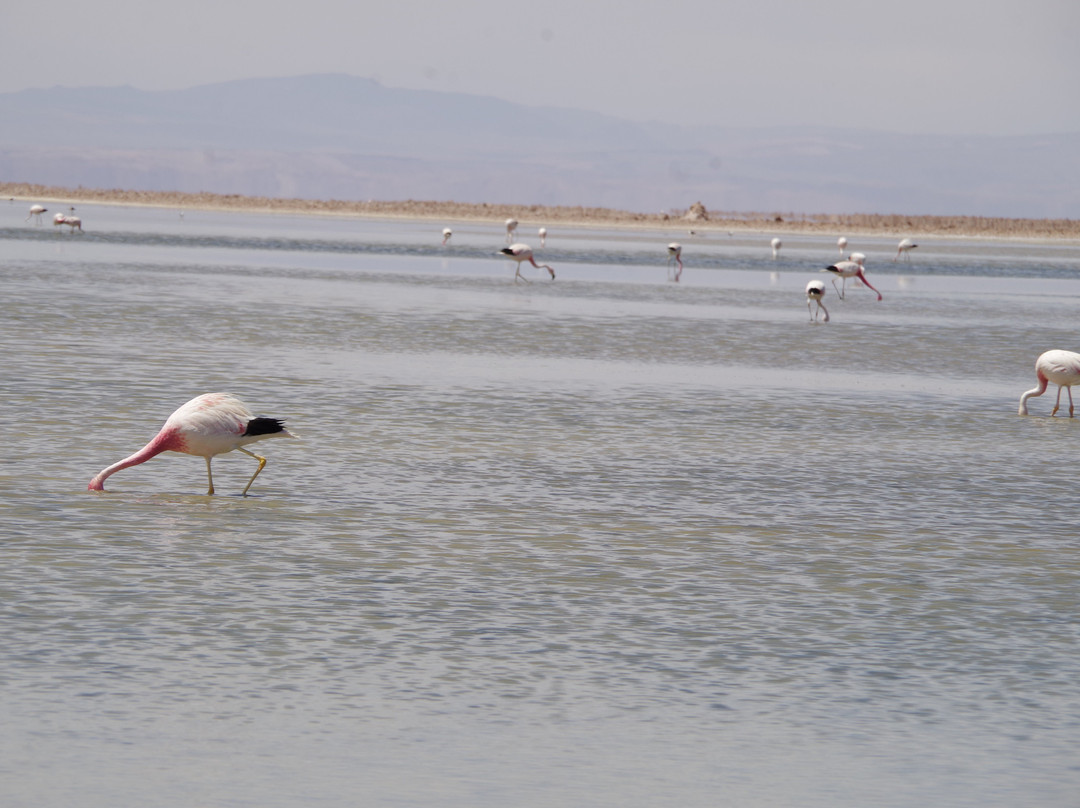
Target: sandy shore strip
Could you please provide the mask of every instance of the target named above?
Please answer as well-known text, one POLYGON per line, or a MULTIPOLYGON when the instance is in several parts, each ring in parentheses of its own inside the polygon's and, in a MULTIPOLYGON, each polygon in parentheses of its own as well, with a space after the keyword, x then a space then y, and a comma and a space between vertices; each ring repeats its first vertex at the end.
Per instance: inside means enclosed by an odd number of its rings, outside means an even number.
POLYGON ((716 231, 888 236, 933 236, 1023 239, 1080 240, 1080 219, 1027 219, 969 216, 925 216, 856 214, 737 213, 708 211, 699 201, 684 210, 648 214, 593 207, 461 203, 446 201, 354 201, 259 197, 208 193, 157 192, 110 189, 68 188, 26 183, 0 182, 0 198, 30 202, 102 204, 315 215, 350 216, 377 218, 405 218, 447 223, 474 221, 501 223, 511 217, 527 225, 551 225, 591 227, 647 227, 682 232, 691 229, 707 232, 716 231))

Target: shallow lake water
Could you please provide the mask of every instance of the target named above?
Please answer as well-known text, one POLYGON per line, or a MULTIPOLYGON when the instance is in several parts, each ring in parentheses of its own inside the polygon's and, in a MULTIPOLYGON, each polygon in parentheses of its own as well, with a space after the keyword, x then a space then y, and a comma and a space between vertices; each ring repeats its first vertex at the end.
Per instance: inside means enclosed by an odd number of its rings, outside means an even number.
POLYGON ((830 324, 810 324, 802 287, 838 256, 834 237, 788 237, 775 261, 766 236, 550 228, 543 257, 559 277, 526 268, 531 284, 514 284, 502 227, 460 223, 444 248, 438 223, 80 206, 84 235, 23 222, 24 209, 0 205, 4 450, 0 478, 0 709, 0 786, 6 806, 78 805, 801 806, 1067 806, 1080 794, 1080 498, 1075 479, 1079 419, 1050 418, 1053 390, 1017 416, 1019 394, 1035 385, 1034 358, 1049 348, 1079 350, 1080 252, 1076 245, 943 239, 921 244, 909 261, 893 261, 896 240, 849 238, 884 300, 849 283, 844 302, 827 283, 830 324), (283 418, 300 439, 258 443, 269 464, 242 499, 255 462, 236 452, 214 460, 216 496, 208 498, 203 460, 169 453, 110 477, 103 494, 85 491, 94 473, 144 446, 172 410, 198 393, 235 392, 259 414, 283 418), (665 245, 679 239, 687 267, 679 285, 667 280, 665 245))

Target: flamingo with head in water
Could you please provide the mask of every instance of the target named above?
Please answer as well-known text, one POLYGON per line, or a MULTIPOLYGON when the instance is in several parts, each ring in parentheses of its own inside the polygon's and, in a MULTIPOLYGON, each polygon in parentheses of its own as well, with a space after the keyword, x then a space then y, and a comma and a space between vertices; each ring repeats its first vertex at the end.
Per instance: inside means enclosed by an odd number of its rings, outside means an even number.
POLYGON ((904 238, 899 242, 897 256, 892 260, 895 261, 903 254, 906 260, 910 260, 910 251, 914 249, 918 246, 911 238, 904 238))
POLYGON ((1064 350, 1050 350, 1040 355, 1036 360, 1035 367, 1038 383, 1036 387, 1022 394, 1020 399, 1018 415, 1028 415, 1027 400, 1044 394, 1050 381, 1058 385, 1057 399, 1050 416, 1055 416, 1059 409, 1062 389, 1068 390, 1070 417, 1074 417, 1074 410, 1071 387, 1080 382, 1080 354, 1064 350))
POLYGON ((172 413, 156 436, 138 452, 102 470, 89 483, 88 490, 103 491, 106 479, 118 471, 147 461, 166 450, 198 456, 205 458, 209 486, 208 495, 215 494, 211 470, 211 460, 214 456, 237 450, 258 460, 258 467, 242 492, 245 496, 256 478, 266 465, 266 459, 242 447, 255 442, 274 437, 296 437, 285 429, 280 419, 254 416, 242 401, 228 393, 211 393, 196 397, 172 413))
POLYGON ((683 269, 683 263, 681 259, 681 255, 682 245, 674 241, 667 246, 668 258, 668 263, 669 269, 674 263, 674 274, 669 270, 669 277, 676 282, 680 280, 683 269))
POLYGON ((771 241, 771 245, 774 259, 778 258, 780 254, 780 250, 782 246, 782 242, 778 237, 774 237, 771 241))
POLYGON ((532 249, 526 244, 521 243, 517 243, 502 249, 500 253, 510 258, 516 262, 515 284, 519 279, 529 283, 528 279, 522 276, 520 271, 522 262, 527 261, 537 268, 542 268, 547 270, 550 274, 551 279, 555 280, 555 272, 553 268, 547 265, 543 265, 537 264, 534 258, 532 249))
POLYGON ((448 227, 443 229, 442 234, 443 236, 442 245, 446 245, 449 241, 452 235, 452 230, 448 227))
POLYGON ((842 236, 838 238, 837 243, 841 256, 843 255, 844 251, 847 247, 848 241, 846 237, 842 236))
POLYGON ((823 303, 823 299, 826 289, 824 282, 820 280, 812 280, 807 283, 805 291, 807 299, 807 306, 811 321, 816 323, 819 311, 824 313, 823 322, 829 322, 829 314, 823 303), (812 304, 816 304, 817 310, 811 310, 812 304))
POLYGON ((863 264, 854 260, 841 261, 822 270, 833 273, 833 284, 841 300, 845 300, 846 279, 850 277, 858 278, 861 282, 876 293, 878 301, 882 300, 882 294, 873 287, 865 277, 863 264), (840 277, 842 281, 841 287, 837 288, 835 284, 836 277, 840 277))
POLYGON ((538 234, 540 238, 540 244, 541 248, 545 248, 546 244, 547 229, 544 227, 539 227, 538 234))
POLYGON ((507 243, 511 243, 513 235, 517 232, 518 221, 512 218, 508 218, 505 222, 506 232, 506 239, 507 243))

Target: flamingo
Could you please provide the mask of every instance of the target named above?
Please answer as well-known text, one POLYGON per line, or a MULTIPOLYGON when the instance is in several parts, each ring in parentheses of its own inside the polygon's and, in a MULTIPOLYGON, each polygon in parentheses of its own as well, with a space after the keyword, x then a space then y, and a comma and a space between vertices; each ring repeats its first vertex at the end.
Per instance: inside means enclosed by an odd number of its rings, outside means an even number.
POLYGON ((848 242, 846 237, 842 236, 838 238, 837 243, 839 250, 841 256, 843 256, 844 251, 847 246, 848 242))
POLYGON ((197 396, 172 413, 156 436, 140 451, 104 469, 89 482, 88 490, 103 491, 105 480, 118 471, 147 461, 165 450, 205 457, 209 486, 208 495, 215 494, 210 464, 212 457, 235 449, 258 460, 258 467, 241 494, 245 497, 255 479, 265 466, 266 459, 247 450, 242 446, 271 437, 296 437, 285 429, 281 420, 267 417, 255 417, 242 401, 228 393, 211 393, 197 396))
POLYGON ((1074 417, 1074 409, 1070 386, 1080 383, 1080 354, 1064 350, 1050 350, 1040 355, 1034 364, 1039 385, 1034 389, 1024 392, 1020 399, 1018 415, 1028 415, 1027 398, 1040 396, 1046 391, 1049 381, 1058 385, 1057 399, 1050 416, 1055 416, 1060 406, 1061 392, 1063 388, 1068 390, 1070 410, 1070 417, 1074 417))
POLYGON ((62 225, 66 223, 66 216, 62 213, 58 212, 54 214, 53 221, 54 226, 62 225))
POLYGON ((772 238, 771 243, 774 259, 779 258, 780 251, 782 244, 781 240, 778 238, 772 238))
POLYGON ((811 317, 811 322, 816 322, 817 318, 818 310, 824 313, 824 322, 829 322, 829 314, 822 301, 826 291, 825 283, 820 280, 810 280, 806 287, 807 307, 811 317), (811 304, 812 302, 817 304, 817 310, 811 311, 811 304))
POLYGON ((452 230, 448 227, 443 229, 442 234, 443 236, 442 245, 446 245, 449 241, 452 235, 452 230))
POLYGON ((674 263, 676 266, 673 277, 669 272, 669 277, 672 277, 675 282, 679 282, 683 268, 683 263, 681 260, 681 255, 682 245, 676 242, 672 242, 667 246, 668 258, 667 263, 669 267, 674 263))
POLYGON ((522 262, 527 261, 537 268, 542 268, 547 269, 553 281, 555 278, 555 272, 553 268, 547 265, 541 265, 537 264, 533 256, 533 251, 527 244, 521 243, 516 243, 499 251, 499 252, 517 262, 515 278, 515 283, 520 279, 528 283, 530 282, 520 272, 522 262))
POLYGON ((540 240, 541 248, 545 248, 546 244, 547 229, 544 227, 539 227, 538 233, 540 240))
POLYGON ((511 243, 512 237, 516 232, 518 221, 512 218, 508 218, 505 222, 506 232, 506 239, 507 243, 511 243))
POLYGON ((41 225, 41 215, 49 209, 39 204, 33 204, 29 210, 29 214, 24 221, 28 221, 32 218, 35 218, 35 223, 41 225))
POLYGON ((918 246, 911 238, 904 238, 899 242, 897 256, 892 260, 895 261, 903 254, 906 260, 910 260, 910 251, 918 246))
MULTIPOLYGON (((842 285, 837 291, 841 300, 845 299, 844 290, 847 278, 852 277, 858 278, 861 282, 876 293, 879 302, 883 299, 881 293, 868 282, 864 274, 864 268, 861 262, 853 260, 844 260, 821 270, 834 273, 833 282, 834 290, 836 277, 841 277, 842 285)), ((864 260, 865 256, 858 254, 864 260)))
POLYGON ((62 223, 70 226, 72 234, 77 229, 82 233, 81 220, 78 216, 65 216, 62 223))

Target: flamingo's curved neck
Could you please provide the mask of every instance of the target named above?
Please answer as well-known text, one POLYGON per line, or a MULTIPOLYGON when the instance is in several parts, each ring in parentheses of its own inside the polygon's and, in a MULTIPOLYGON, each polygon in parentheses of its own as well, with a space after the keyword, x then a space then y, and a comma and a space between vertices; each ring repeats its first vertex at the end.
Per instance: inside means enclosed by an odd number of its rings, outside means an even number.
POLYGON ((88 490, 104 491, 104 483, 106 479, 116 472, 147 461, 165 451, 178 450, 183 443, 174 429, 163 430, 158 435, 139 451, 132 455, 106 468, 93 478, 88 486, 88 490))

